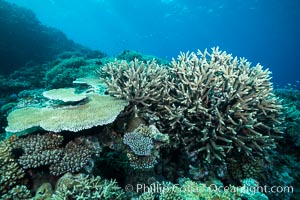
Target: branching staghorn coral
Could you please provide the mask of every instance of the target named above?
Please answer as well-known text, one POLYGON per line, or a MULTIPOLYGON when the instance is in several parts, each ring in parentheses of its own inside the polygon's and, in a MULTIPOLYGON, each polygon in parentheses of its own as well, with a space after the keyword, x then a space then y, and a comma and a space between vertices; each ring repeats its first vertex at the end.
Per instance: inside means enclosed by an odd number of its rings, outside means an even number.
POLYGON ((68 199, 72 200, 79 199, 101 199, 105 200, 126 199, 124 191, 118 186, 116 180, 103 180, 98 176, 87 176, 83 174, 79 174, 75 176, 68 173, 63 176, 58 182, 55 193, 53 194, 51 199, 56 200, 61 200, 68 199))
POLYGON ((280 116, 282 107, 277 99, 273 94, 273 90, 269 69, 264 70, 259 64, 253 67, 244 57, 239 59, 216 48, 212 48, 211 54, 207 51, 195 53, 181 53, 176 61, 174 58, 169 69, 149 63, 144 64, 136 60, 130 63, 124 61, 109 63, 100 71, 100 75, 108 85, 108 90, 111 95, 128 100, 139 110, 139 114, 155 125, 163 132, 169 133, 173 140, 173 144, 183 143, 187 152, 191 159, 199 159, 210 162, 216 159, 223 162, 225 157, 233 153, 241 153, 250 156, 254 154, 263 155, 267 149, 275 148, 275 140, 281 133, 281 125, 282 120, 280 116), (149 77, 152 71, 158 71, 153 83, 149 77))
POLYGON ((244 153, 249 156, 255 153, 262 155, 265 149, 269 149, 275 147, 274 136, 282 132, 278 128, 281 122, 280 115, 281 106, 277 98, 273 95, 271 79, 269 70, 263 70, 261 65, 258 64, 252 68, 245 58, 239 59, 231 55, 221 51, 217 48, 213 48, 211 54, 207 51, 195 53, 181 53, 178 57, 177 61, 173 58, 170 77, 173 78, 167 83, 170 89, 169 96, 165 98, 163 104, 159 105, 160 109, 156 114, 159 118, 159 123, 163 129, 171 133, 177 133, 184 144, 189 155, 193 158, 199 157, 209 162, 215 159, 222 161, 227 155, 231 151, 244 153))
POLYGON ((141 112, 145 110, 150 113, 151 111, 150 107, 154 107, 161 100, 165 93, 167 88, 163 87, 166 86, 165 82, 167 79, 168 75, 166 67, 158 65, 154 59, 145 63, 136 59, 134 61, 128 62, 124 60, 120 61, 116 60, 113 62, 109 63, 97 71, 99 75, 107 85, 109 94, 129 101, 131 108, 135 108, 138 107, 139 111, 135 109, 135 112, 141 112))

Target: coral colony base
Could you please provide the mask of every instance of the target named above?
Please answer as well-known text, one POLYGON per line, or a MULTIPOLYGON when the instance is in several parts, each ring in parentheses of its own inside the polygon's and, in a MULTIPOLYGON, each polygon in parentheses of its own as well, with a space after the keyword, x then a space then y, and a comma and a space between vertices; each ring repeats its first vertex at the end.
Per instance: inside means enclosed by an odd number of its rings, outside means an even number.
MULTIPOLYGON (((291 106, 288 100, 283 101, 284 91, 274 92, 269 71, 258 64, 254 67, 244 58, 233 57, 216 47, 209 51, 193 53, 182 53, 175 59, 168 63, 154 59, 137 59, 135 55, 130 61, 124 57, 112 61, 94 62, 93 67, 97 66, 96 74, 80 78, 76 76, 72 79, 74 88, 58 88, 46 91, 37 90, 34 96, 22 98, 7 115, 6 139, 0 142, 0 199, 137 199, 142 200, 167 199, 259 199, 290 199, 292 192, 271 193, 251 189, 265 186, 269 187, 275 185, 290 188, 294 178, 287 171, 289 164, 281 164, 287 168, 274 168, 278 158, 276 146, 279 141, 279 146, 289 138, 299 138, 299 107, 291 106)), ((79 67, 78 59, 67 58, 67 62, 59 61, 64 67, 77 63, 79 67)), ((62 73, 54 80, 48 75, 48 82, 56 86, 60 85, 57 78, 64 79, 62 73)), ((86 61, 80 57, 82 66, 86 66, 86 61)), ((62 86, 68 87, 72 83, 68 82, 62 86)))

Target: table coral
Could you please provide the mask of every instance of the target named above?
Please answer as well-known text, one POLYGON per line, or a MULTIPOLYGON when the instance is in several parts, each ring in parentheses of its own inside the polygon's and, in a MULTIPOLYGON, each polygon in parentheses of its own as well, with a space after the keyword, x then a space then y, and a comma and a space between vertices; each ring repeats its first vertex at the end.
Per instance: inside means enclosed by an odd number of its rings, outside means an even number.
POLYGON ((104 125, 112 123, 128 104, 126 101, 122 100, 109 96, 104 96, 96 94, 88 94, 88 101, 83 104, 72 106, 66 106, 57 108, 49 107, 27 107, 15 110, 10 113, 7 118, 8 122, 8 126, 6 129, 7 132, 12 132, 14 133, 19 132, 35 127, 39 127, 45 130, 55 132, 60 132, 64 130, 76 132, 87 129, 97 126, 104 125))

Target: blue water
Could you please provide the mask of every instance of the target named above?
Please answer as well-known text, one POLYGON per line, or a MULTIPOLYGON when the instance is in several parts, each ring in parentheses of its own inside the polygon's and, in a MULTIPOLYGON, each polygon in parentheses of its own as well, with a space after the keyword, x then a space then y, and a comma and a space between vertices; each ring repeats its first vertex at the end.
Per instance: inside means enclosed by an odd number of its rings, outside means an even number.
POLYGON ((238 57, 245 57, 254 64, 259 63, 273 72, 273 79, 274 85, 282 85, 295 82, 300 79, 299 75, 300 69, 300 0, 294 0, 192 0, 61 0, 45 0, 41 1, 27 0, 8 0, 33 10, 42 23, 62 30, 70 39, 94 49, 98 49, 113 56, 123 50, 127 49, 140 51, 145 54, 150 54, 169 59, 177 56, 180 51, 194 51, 217 46, 238 57))

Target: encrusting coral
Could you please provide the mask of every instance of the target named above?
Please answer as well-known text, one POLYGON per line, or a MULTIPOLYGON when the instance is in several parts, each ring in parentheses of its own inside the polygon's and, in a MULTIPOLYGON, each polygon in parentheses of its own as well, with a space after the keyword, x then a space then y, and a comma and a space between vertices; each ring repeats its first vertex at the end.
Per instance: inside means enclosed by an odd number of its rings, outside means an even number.
POLYGON ((143 156, 147 156, 151 154, 151 151, 153 147, 153 143, 152 139, 139 133, 134 131, 135 132, 130 132, 125 134, 123 138, 123 140, 124 144, 128 145, 133 152, 137 155, 143 156))
POLYGON ((159 148, 163 145, 168 144, 169 138, 167 134, 160 133, 156 127, 152 125, 148 126, 142 124, 137 127, 134 131, 126 133, 123 138, 123 143, 129 147, 127 152, 127 156, 130 162, 130 166, 136 169, 149 169, 153 168, 156 163, 159 156, 159 148))
POLYGON ((125 61, 117 61, 108 64, 100 69, 99 75, 108 84, 108 91, 111 95, 128 100, 135 109, 133 111, 155 124, 162 132, 169 133, 173 140, 183 144, 191 160, 200 159, 210 162, 214 160, 223 161, 229 154, 240 153, 250 156, 255 155, 262 155, 269 149, 274 148, 276 144, 275 139, 281 137, 281 106, 279 100, 274 96, 269 69, 264 70, 259 64, 253 67, 245 58, 233 58, 231 54, 221 51, 217 48, 212 48, 212 54, 207 51, 195 53, 181 53, 177 60, 173 59, 170 67, 158 66, 154 61, 146 63, 135 60, 129 63, 125 61))

